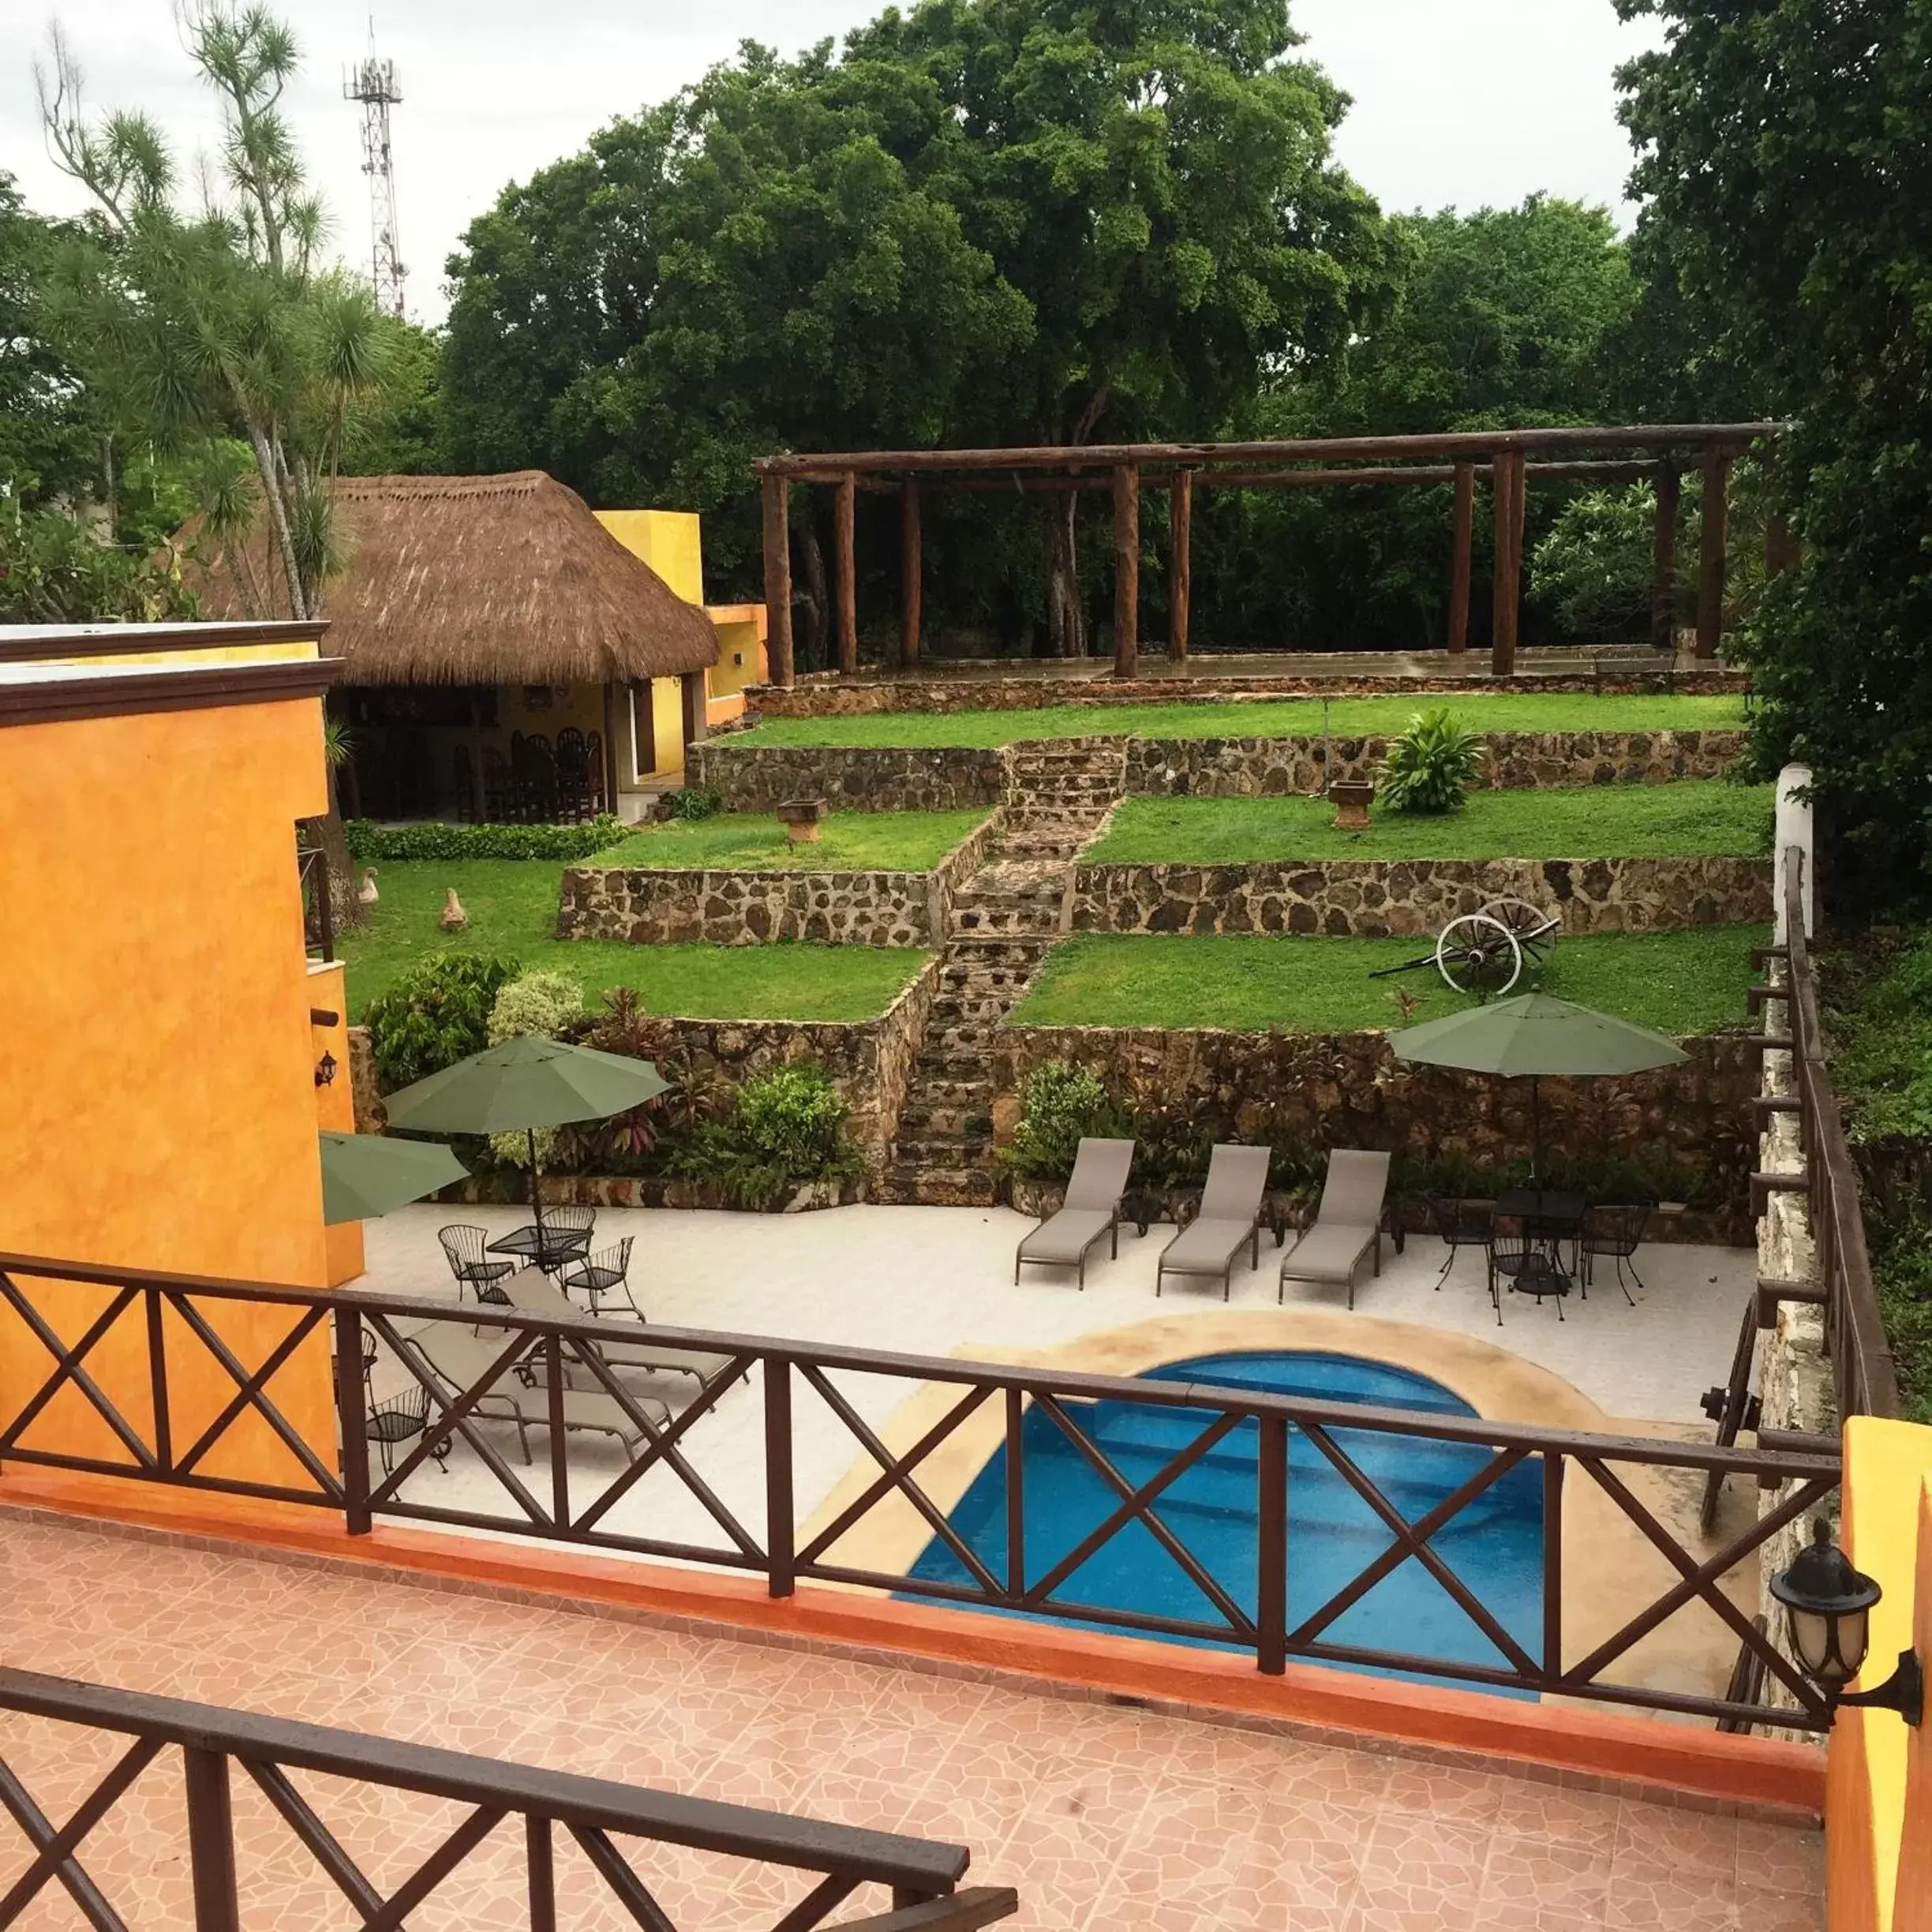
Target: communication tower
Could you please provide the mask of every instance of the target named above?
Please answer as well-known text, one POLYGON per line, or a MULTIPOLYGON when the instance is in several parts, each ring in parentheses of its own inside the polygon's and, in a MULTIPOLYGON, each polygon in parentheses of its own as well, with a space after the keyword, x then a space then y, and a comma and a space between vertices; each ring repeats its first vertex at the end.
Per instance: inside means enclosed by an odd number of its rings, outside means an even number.
POLYGON ((379 305, 400 317, 403 313, 405 268, 399 255, 390 109, 401 100, 393 62, 376 57, 371 21, 371 51, 343 80, 344 97, 362 104, 362 170, 370 180, 373 247, 373 277, 379 305))

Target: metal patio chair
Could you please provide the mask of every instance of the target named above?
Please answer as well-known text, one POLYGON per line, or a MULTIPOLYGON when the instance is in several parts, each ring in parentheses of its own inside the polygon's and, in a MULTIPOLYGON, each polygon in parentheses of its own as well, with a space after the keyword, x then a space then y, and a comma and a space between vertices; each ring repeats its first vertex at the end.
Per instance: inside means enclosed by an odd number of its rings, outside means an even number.
MULTIPOLYGON (((368 1440, 377 1446, 384 1475, 393 1473, 398 1447, 425 1433, 429 1424, 429 1391, 419 1383, 380 1403, 372 1402, 366 1409, 365 1429, 368 1440)), ((431 1446, 430 1454, 443 1473, 447 1473, 447 1456, 449 1443, 447 1438, 431 1446)), ((365 1372, 373 1364, 365 1351, 365 1372)))
POLYGON ((627 1280, 627 1269, 635 1237, 625 1236, 613 1245, 567 1264, 556 1278, 565 1290, 581 1291, 586 1296, 593 1316, 602 1315, 606 1302, 621 1303, 623 1310, 642 1322, 643 1312, 637 1307, 627 1280))
POLYGON ((543 1218, 546 1235, 554 1241, 564 1237, 560 1245, 566 1250, 551 1272, 580 1263, 588 1252, 597 1211, 594 1207, 563 1206, 545 1209, 543 1218))
POLYGON ((504 1304, 507 1299, 497 1284, 515 1271, 515 1261, 492 1259, 487 1250, 488 1230, 470 1224, 452 1224, 439 1230, 439 1238, 461 1294, 466 1286, 479 1303, 504 1304))
POLYGON ((1458 1251, 1465 1248, 1488 1250, 1493 1216, 1493 1204, 1485 1201, 1470 1201, 1452 1196, 1431 1195, 1425 1197, 1430 1228, 1445 1243, 1447 1252, 1435 1286, 1439 1292, 1455 1265, 1458 1251))
POLYGON ((1624 1278, 1627 1265, 1631 1279, 1640 1287, 1645 1285, 1634 1267, 1634 1256, 1645 1234, 1655 1204, 1644 1202, 1631 1204, 1602 1204, 1588 1209, 1581 1229, 1581 1279, 1586 1294, 1594 1275, 1594 1263, 1599 1257, 1614 1260, 1616 1280, 1631 1306, 1635 1305, 1624 1278))
POLYGON ((1498 1217, 1493 1223, 1488 1247, 1488 1285, 1499 1326, 1503 1324, 1500 1296, 1505 1282, 1512 1291, 1534 1297, 1540 1308, 1544 1297, 1556 1298, 1559 1321, 1563 1320, 1563 1300, 1569 1293, 1570 1280, 1559 1265, 1550 1241, 1522 1221, 1498 1217))

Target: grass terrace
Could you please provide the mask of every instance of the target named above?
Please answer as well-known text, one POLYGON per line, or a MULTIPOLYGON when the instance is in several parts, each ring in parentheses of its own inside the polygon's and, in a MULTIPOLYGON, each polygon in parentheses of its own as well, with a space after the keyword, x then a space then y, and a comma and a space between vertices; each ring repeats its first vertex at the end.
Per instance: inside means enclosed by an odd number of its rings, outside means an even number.
MULTIPOLYGON (((1316 1033, 1387 1028, 1443 1017, 1474 1002, 1447 987, 1433 967, 1386 980, 1371 979, 1370 973, 1430 952, 1428 938, 1082 935, 1063 942, 1049 955, 1039 978, 1009 1017, 1017 1024, 1204 1028, 1316 1033), (1421 1001, 1406 1021, 1393 994, 1398 989, 1421 1001)), ((1742 989, 1750 983, 1750 949, 1768 942, 1768 928, 1738 925, 1658 934, 1594 935, 1560 939, 1537 983, 1538 989, 1678 1037, 1745 1025, 1742 989)))
POLYGON ((350 1011, 357 1017, 421 954, 440 949, 494 953, 517 958, 525 968, 545 968, 575 974, 593 1002, 609 987, 636 989, 650 1012, 709 1019, 861 1020, 882 1013, 930 956, 922 951, 799 943, 736 947, 698 945, 632 945, 612 942, 560 940, 555 936, 562 867, 556 863, 510 860, 391 863, 376 868, 380 899, 364 926, 338 936, 338 951, 346 963, 350 1011), (446 935, 437 925, 449 886, 455 886, 470 920, 465 932, 446 935))
POLYGON ((1082 856, 1089 863, 1239 864, 1286 859, 1392 859, 1752 856, 1769 852, 1776 788, 1706 779, 1657 784, 1473 792, 1454 814, 1425 815, 1374 810, 1368 833, 1337 830, 1331 803, 1314 798, 1128 798, 1117 808, 1103 837, 1082 856))
MULTIPOLYGON (((1320 736, 1324 729, 1324 702, 1305 699, 1061 706, 1023 710, 968 710, 773 720, 719 741, 729 745, 785 747, 999 747, 1017 741, 1096 736, 1180 738, 1320 736)), ((1741 695, 1664 695, 1546 693, 1419 692, 1411 695, 1335 698, 1327 702, 1326 728, 1335 736, 1355 736, 1399 732, 1417 710, 1447 706, 1470 728, 1485 732, 1736 728, 1745 722, 1741 695)))
POLYGON ((722 814, 707 819, 641 827, 616 844, 582 863, 594 866, 800 871, 929 871, 971 833, 987 816, 984 810, 829 814, 822 820, 818 842, 790 844, 784 827, 772 814, 722 814))

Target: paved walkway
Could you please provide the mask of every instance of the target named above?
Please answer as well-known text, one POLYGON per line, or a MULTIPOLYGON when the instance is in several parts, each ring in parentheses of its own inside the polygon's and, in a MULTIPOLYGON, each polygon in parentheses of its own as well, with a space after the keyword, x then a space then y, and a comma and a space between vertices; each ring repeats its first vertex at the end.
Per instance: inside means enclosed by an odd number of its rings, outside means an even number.
MULTIPOLYGON (((11 1664, 968 1844, 974 1882, 1017 1885, 1028 1932, 1822 1932, 1821 1840, 1815 1831, 1632 1801, 1582 1788, 1464 1770, 796 1653, 0 1518, 0 1651, 11 1664)), ((84 1861, 133 1926, 190 1923, 177 1761, 158 1760, 87 1844, 84 1861)), ((289 1932, 354 1923, 245 1779, 235 1792, 245 1925, 289 1932)), ((709 1857, 637 1850, 635 1861, 680 1928, 769 1927, 803 1889, 799 1880, 709 1857)), ((297 1781, 377 1883, 397 1881, 455 1823, 455 1809, 298 1773, 297 1781)), ((118 1749, 100 1736, 0 1715, 0 1751, 48 1811, 63 1821, 118 1749)), ((410 1924, 417 1931, 521 1926, 519 1840, 503 1826, 410 1924)), ((568 1926, 619 1926, 573 1852, 560 1856, 568 1926)), ((18 1925, 66 1927, 78 1922, 66 1900, 43 1899, 18 1925)), ((24 1868, 24 1847, 0 1819, 0 1886, 24 1868)), ((840 1915, 885 1909, 883 1897, 857 1895, 840 1915)))

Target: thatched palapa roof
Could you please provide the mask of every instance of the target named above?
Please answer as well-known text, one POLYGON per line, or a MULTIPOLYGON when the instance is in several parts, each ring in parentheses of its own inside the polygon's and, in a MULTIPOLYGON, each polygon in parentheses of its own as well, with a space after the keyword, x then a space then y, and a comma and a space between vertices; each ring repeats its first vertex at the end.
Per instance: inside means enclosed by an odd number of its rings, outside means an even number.
MULTIPOLYGON (((578 495, 541 470, 474 477, 399 476, 342 478, 336 486, 337 527, 347 556, 346 569, 324 586, 325 649, 346 657, 349 684, 599 683, 677 675, 706 668, 717 661, 717 635, 703 610, 679 598, 653 571, 607 532, 578 495)), ((218 551, 183 572, 209 617, 249 615, 235 572, 218 551)), ((247 546, 251 560, 263 559, 267 548, 259 525, 247 546)))

